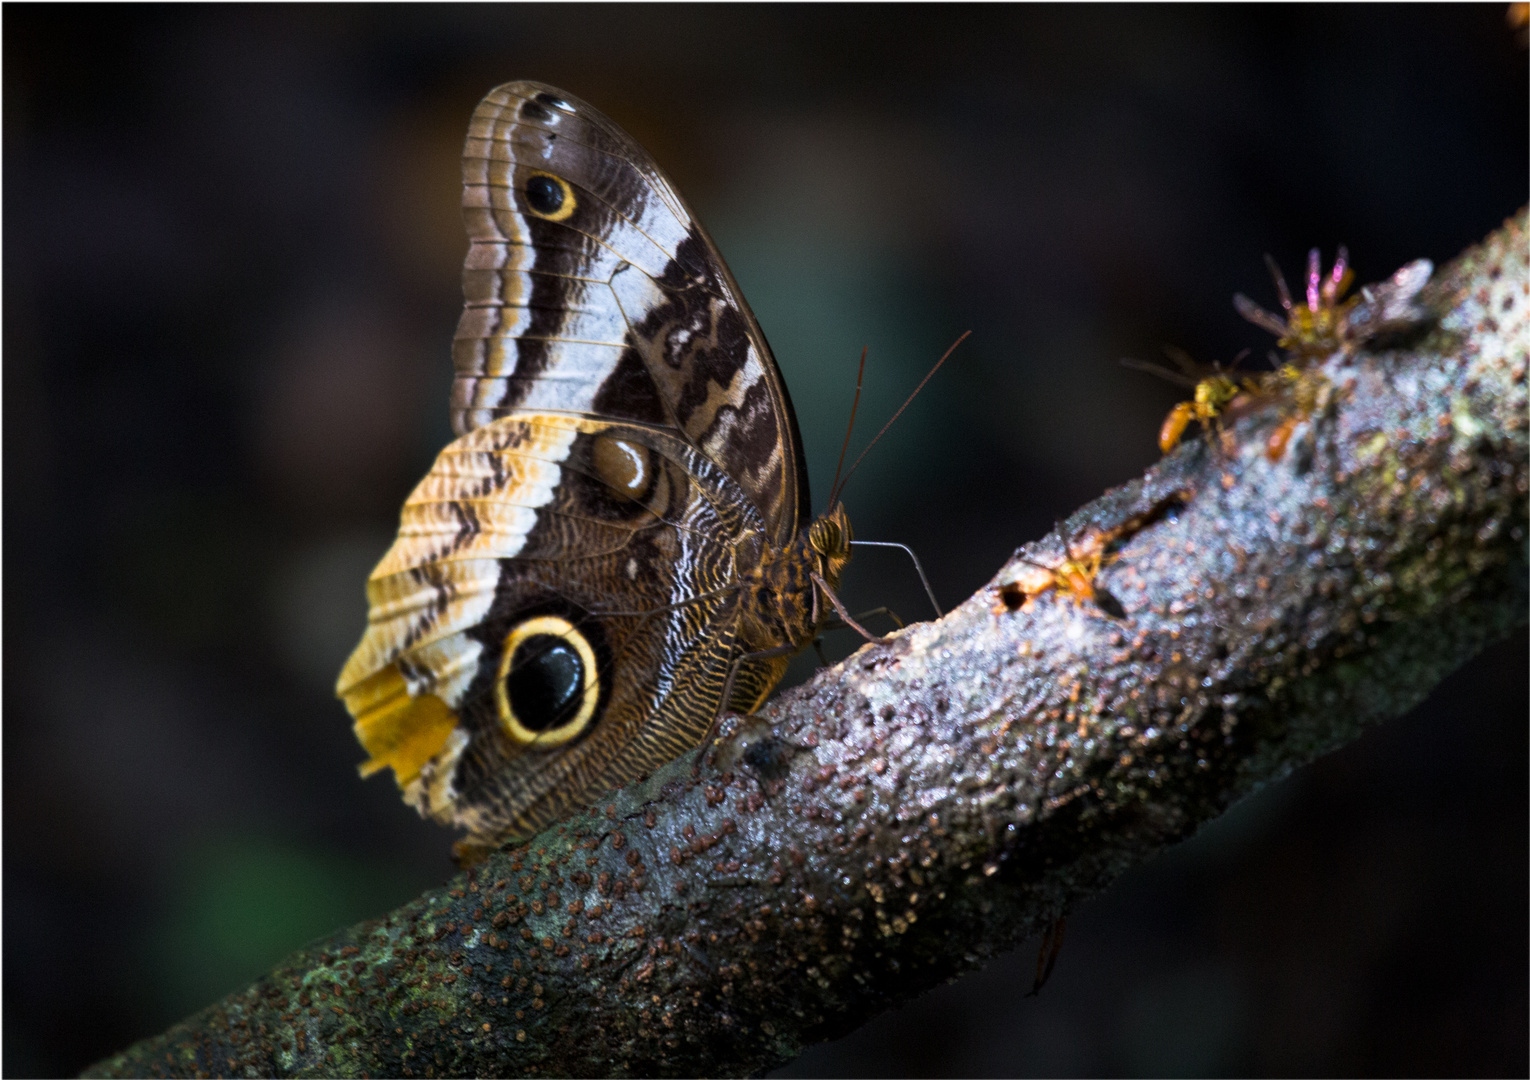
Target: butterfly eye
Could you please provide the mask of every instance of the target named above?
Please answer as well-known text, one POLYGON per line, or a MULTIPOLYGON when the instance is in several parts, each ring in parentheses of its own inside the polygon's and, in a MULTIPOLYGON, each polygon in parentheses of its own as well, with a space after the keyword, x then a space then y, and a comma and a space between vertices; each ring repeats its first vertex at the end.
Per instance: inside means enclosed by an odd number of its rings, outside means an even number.
POLYGON ((517 744, 543 749, 564 745, 582 733, 592 723, 599 698, 598 674, 594 652, 585 636, 563 617, 541 616, 521 622, 507 634, 494 692, 503 731, 517 744))
POLYGON ((835 553, 841 548, 841 534, 837 523, 826 517, 820 517, 811 524, 808 535, 809 544, 818 554, 827 556, 835 553))
POLYGON ((559 177, 544 173, 533 173, 527 180, 525 186, 525 201, 531 212, 537 216, 552 221, 563 221, 572 214, 576 206, 576 200, 568 182, 559 177))

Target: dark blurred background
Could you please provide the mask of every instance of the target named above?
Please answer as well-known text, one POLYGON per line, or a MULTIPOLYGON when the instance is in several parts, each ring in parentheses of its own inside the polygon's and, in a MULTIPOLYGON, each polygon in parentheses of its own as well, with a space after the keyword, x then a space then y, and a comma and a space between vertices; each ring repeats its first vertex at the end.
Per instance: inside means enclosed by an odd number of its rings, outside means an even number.
MULTIPOLYGON (((450 874, 448 835, 405 809, 388 779, 357 780, 358 749, 331 684, 364 623, 363 578, 390 541, 400 501, 448 438, 449 345, 460 307, 459 148, 475 101, 509 78, 545 79, 601 107, 649 148, 708 224, 768 334, 798 407, 818 498, 828 487, 862 346, 870 346, 863 441, 961 330, 975 332, 860 470, 846 498, 860 536, 913 543, 948 605, 983 584, 1016 545, 1156 460, 1155 433, 1177 390, 1117 364, 1176 344, 1204 362, 1270 346, 1228 303, 1236 290, 1273 305, 1264 252, 1297 274, 1308 247, 1348 244, 1363 282, 1417 257, 1449 259, 1527 201, 1527 59, 1502 6, 921 8, 901 7, 33 7, 4 8, 4 1073, 66 1075, 228 993, 313 936, 387 910, 450 874)), ((1523 634, 1474 661, 1414 712, 1260 794, 1076 913, 1053 981, 1030 1000, 1033 944, 798 1061, 792 1075, 1524 1075, 1527 1070, 1527 644, 1523 634)), ((847 601, 926 617, 916 578, 902 560, 872 553, 851 566, 847 601)))

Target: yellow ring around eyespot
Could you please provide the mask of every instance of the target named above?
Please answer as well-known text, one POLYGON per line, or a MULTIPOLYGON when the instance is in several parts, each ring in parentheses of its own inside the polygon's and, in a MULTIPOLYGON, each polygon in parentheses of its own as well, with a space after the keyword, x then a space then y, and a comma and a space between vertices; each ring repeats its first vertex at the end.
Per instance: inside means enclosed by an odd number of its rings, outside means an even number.
POLYGON ((527 178, 544 177, 553 181, 560 187, 563 197, 562 202, 557 210, 550 214, 544 214, 531 207, 528 200, 525 208, 533 215, 541 220, 560 222, 570 217, 576 208, 577 201, 570 185, 564 178, 546 172, 532 171, 527 178))
POLYGON ((556 616, 538 616, 517 624, 507 635, 500 660, 494 691, 500 725, 508 737, 517 744, 538 749, 548 749, 565 744, 583 732, 593 718, 599 697, 599 680, 595 654, 587 639, 566 619, 556 616), (583 682, 581 708, 572 720, 549 732, 537 732, 525 727, 516 717, 508 696, 507 679, 512 659, 520 645, 537 634, 559 637, 574 647, 581 661, 583 682))

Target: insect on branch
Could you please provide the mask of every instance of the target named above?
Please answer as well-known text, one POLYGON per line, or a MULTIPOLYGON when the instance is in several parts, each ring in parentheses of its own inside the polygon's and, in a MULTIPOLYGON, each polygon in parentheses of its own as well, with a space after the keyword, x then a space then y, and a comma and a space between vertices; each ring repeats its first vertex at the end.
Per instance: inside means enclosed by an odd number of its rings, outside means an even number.
POLYGON ((726 717, 718 745, 692 752, 388 914, 302 948, 253 985, 91 1069, 91 1075, 422 1075, 433 1074, 686 1075, 763 1072, 1050 927, 1133 865, 1188 835, 1249 792, 1416 705, 1450 670, 1526 622, 1530 469, 1525 377, 1530 354, 1530 269, 1524 212, 1435 275, 1410 267, 1367 291, 1334 328, 1337 345, 1303 364, 1310 400, 1290 385, 1266 395, 1212 438, 1186 440, 1142 476, 1078 510, 1051 536, 1021 549, 975 594, 936 622, 912 625, 774 700, 753 717, 726 717), (1291 423, 1278 454, 1269 453, 1270 434, 1291 423), (1100 610, 1106 592, 1121 611, 1100 610))

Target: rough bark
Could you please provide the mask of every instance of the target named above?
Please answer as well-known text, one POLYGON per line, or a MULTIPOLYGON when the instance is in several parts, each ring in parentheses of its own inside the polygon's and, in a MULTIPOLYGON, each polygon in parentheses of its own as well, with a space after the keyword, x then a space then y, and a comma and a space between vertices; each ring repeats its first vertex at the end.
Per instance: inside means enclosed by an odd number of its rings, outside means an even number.
POLYGON ((1417 704, 1444 675, 1527 619, 1527 348, 1530 314, 1524 211, 1433 279, 1411 314, 1316 360, 1304 392, 1266 393, 1227 419, 1223 433, 1184 444, 1143 476, 1080 510, 1053 535, 1020 551, 989 583, 948 616, 861 651, 750 718, 726 723, 723 739, 392 912, 295 953, 259 982, 93 1068, 88 1075, 701 1075, 761 1072, 1011 947, 1256 788, 1417 704), (1067 554, 1082 565, 1072 577, 1049 573, 1067 554))

